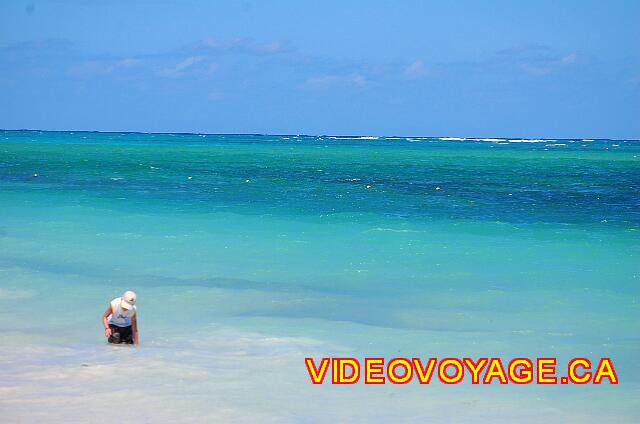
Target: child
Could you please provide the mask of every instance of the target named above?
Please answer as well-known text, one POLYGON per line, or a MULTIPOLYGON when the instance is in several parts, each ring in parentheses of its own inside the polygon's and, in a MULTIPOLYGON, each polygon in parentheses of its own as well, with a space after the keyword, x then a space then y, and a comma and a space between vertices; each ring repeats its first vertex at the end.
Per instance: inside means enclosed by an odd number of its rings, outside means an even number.
POLYGON ((105 328, 105 335, 110 343, 120 344, 121 343, 138 345, 138 340, 137 319, 135 301, 136 303, 136 294, 132 291, 126 291, 122 296, 112 300, 103 315, 103 324, 105 328))

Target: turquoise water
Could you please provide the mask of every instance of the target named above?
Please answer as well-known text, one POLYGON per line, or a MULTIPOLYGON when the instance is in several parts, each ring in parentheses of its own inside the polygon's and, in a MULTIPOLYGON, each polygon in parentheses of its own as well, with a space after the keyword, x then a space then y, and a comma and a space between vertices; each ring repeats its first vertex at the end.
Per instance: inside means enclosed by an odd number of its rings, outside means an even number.
POLYGON ((84 423, 116 402, 134 401, 144 422, 537 422, 634 422, 640 412, 640 365, 639 288, 640 260, 640 142, 619 140, 534 140, 276 136, 0 131, 0 338, 0 406, 13 422, 59 421, 72 416, 84 423), (473 356, 611 357, 621 380, 620 385, 556 386, 311 386, 302 358, 324 356, 473 356), (130 288, 139 295, 141 346, 136 350, 105 345, 100 318, 108 302, 130 288))

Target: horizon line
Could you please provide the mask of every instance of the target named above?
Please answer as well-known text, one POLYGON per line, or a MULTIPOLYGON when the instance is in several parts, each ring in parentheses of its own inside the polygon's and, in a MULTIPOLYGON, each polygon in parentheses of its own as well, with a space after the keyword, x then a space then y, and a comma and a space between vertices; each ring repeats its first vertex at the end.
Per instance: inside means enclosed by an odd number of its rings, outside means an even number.
POLYGON ((580 137, 568 138, 564 137, 548 138, 531 138, 515 137, 493 136, 472 136, 466 137, 450 136, 435 136, 413 135, 408 136, 394 135, 385 136, 381 135, 365 134, 305 134, 251 133, 218 133, 196 132, 137 131, 91 130, 64 130, 30 129, 26 128, 12 129, 0 128, 0 131, 9 132, 42 132, 65 133, 88 133, 111 134, 183 135, 227 136, 255 136, 296 137, 336 137, 353 138, 376 137, 377 139, 384 138, 395 138, 406 139, 410 138, 439 139, 443 141, 463 141, 468 140, 472 141, 485 139, 508 140, 526 140, 561 141, 575 140, 586 141, 606 140, 615 141, 640 141, 640 138, 608 138, 596 137, 592 138, 580 137))

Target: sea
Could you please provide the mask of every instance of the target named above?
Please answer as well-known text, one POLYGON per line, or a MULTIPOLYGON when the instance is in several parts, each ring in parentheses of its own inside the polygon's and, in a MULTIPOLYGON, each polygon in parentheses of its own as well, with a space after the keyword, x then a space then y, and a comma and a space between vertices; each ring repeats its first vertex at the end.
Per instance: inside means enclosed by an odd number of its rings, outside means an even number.
POLYGON ((640 418, 640 146, 639 140, 418 137, 225 135, 23 131, 0 131, 0 414, 2 423, 87 423, 113 419, 151 423, 633 423, 640 418), (519 385, 421 384, 348 385, 312 384, 304 362, 305 357, 464 358, 557 357, 560 370, 571 357, 611 358, 620 384, 519 385), (137 292, 139 347, 107 345, 101 319, 108 304, 127 289, 137 292))

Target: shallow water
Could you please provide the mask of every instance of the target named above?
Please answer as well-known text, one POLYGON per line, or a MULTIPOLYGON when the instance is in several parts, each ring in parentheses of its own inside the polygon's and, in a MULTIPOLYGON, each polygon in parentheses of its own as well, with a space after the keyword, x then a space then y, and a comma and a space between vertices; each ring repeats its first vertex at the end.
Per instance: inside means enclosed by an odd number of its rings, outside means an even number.
POLYGON ((11 422, 56 422, 69 417, 85 423, 117 402, 133 400, 144 422, 391 422, 540 422, 633 422, 640 412, 639 317, 640 142, 613 140, 466 140, 141 134, 0 131, 0 385, 0 408, 11 422), (612 357, 622 383, 616 386, 403 386, 312 386, 305 372, 303 357, 322 356, 502 356, 612 357), (141 346, 136 350, 105 345, 99 317, 109 301, 128 288, 139 294, 141 346))

